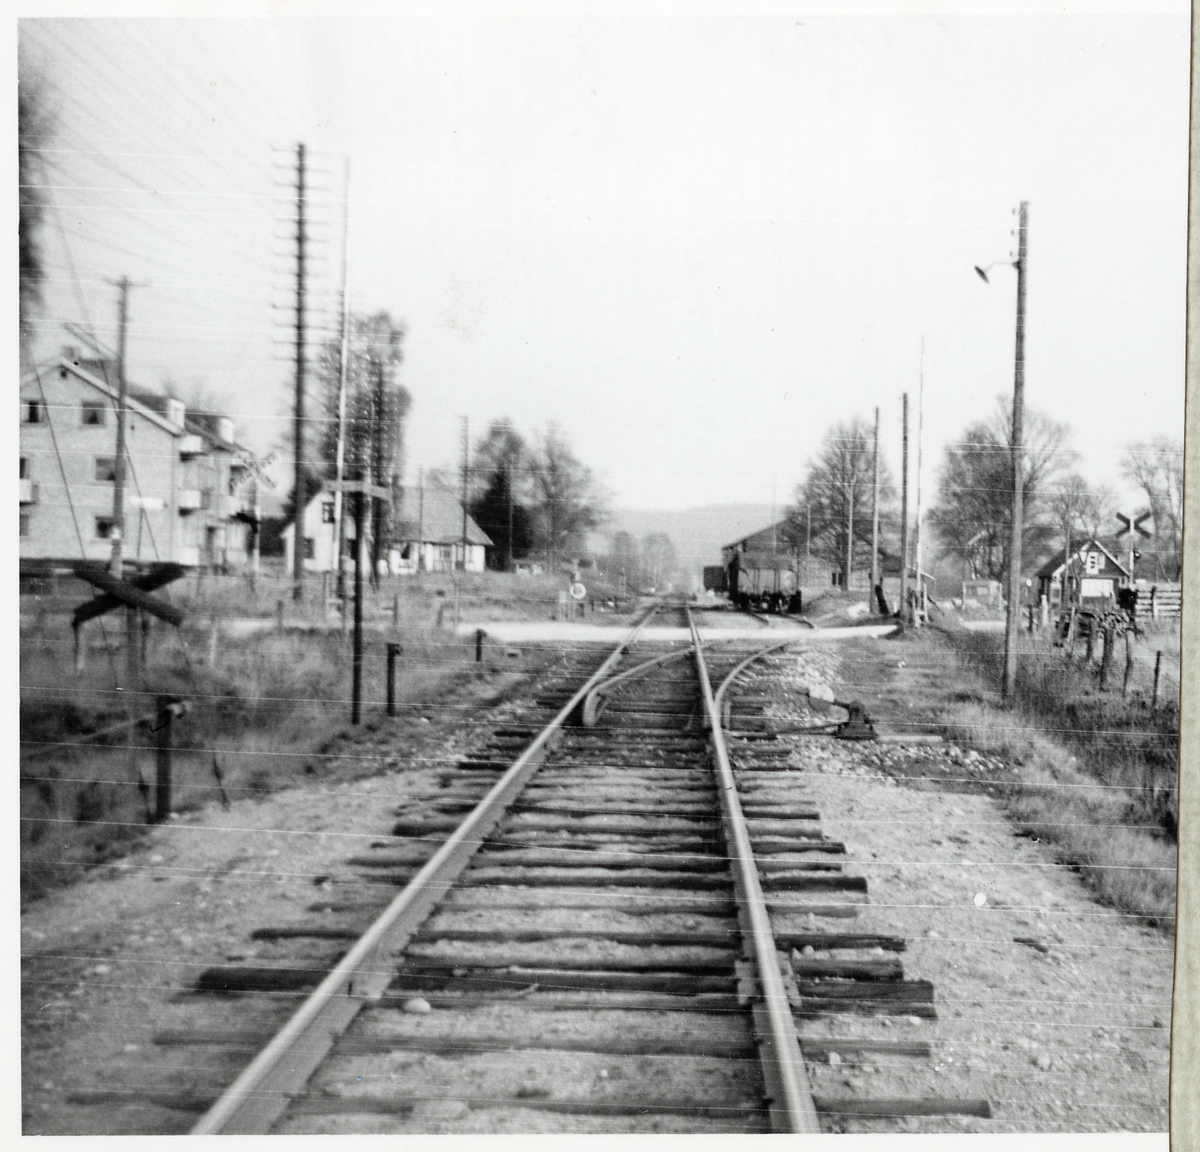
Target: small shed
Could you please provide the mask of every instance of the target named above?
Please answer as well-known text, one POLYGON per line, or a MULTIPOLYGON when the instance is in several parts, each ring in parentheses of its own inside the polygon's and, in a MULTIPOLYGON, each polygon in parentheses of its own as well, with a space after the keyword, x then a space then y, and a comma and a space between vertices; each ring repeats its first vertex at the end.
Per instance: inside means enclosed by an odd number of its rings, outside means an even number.
POLYGON ((1066 561, 1060 556, 1046 562, 1037 573, 1039 599, 1043 595, 1052 608, 1061 608, 1071 605, 1102 608, 1115 606, 1117 602, 1117 589, 1129 584, 1129 574, 1126 567, 1109 548, 1094 537, 1083 543, 1066 561))
POLYGON ((962 598, 964 603, 971 601, 990 607, 998 607, 1001 601, 1002 591, 1001 581, 987 578, 971 578, 962 581, 962 598))

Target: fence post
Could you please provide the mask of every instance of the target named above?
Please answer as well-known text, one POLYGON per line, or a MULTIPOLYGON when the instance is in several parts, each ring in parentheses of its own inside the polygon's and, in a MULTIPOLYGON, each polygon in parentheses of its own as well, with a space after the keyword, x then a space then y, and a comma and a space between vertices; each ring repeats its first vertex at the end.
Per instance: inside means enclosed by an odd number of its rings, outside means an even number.
POLYGON ((1155 586, 1151 588, 1150 598, 1151 610, 1151 617, 1153 621, 1158 621, 1157 587, 1155 586))
POLYGON ((393 613, 393 628, 398 630, 400 621, 400 596, 397 592, 393 598, 392 615, 393 613))
POLYGON ((476 630, 475 635, 475 662, 482 662, 483 641, 487 633, 481 628, 476 630))
POLYGON ((276 631, 282 634, 284 625, 284 601, 278 598, 276 606, 276 631))
POLYGON ((156 775, 155 822, 159 823, 167 821, 170 815, 171 795, 171 765, 173 713, 171 696, 159 695, 156 700, 157 712, 154 731, 156 754, 156 775))
POLYGON ((1160 675, 1162 659, 1162 650, 1157 650, 1156 654, 1151 707, 1151 713, 1155 712, 1157 707, 1159 692, 1160 675))
POLYGON ((1067 634, 1064 646, 1066 650, 1066 659, 1072 659, 1076 640, 1076 609, 1072 605, 1068 621, 1067 634))
POLYGON ((387 651, 386 662, 386 710, 388 716, 396 716, 395 699, 395 672, 396 658, 402 651, 402 645, 394 642, 388 642, 386 646, 387 651))
POLYGON ((1103 650, 1101 662, 1100 681, 1099 687, 1101 691, 1106 691, 1108 674, 1111 661, 1113 634, 1113 627, 1110 623, 1103 631, 1103 650))
POLYGON ((1096 627, 1096 621, 1093 617, 1088 623, 1088 628, 1086 641, 1085 662, 1089 667, 1093 659, 1096 627))
POLYGON ((1131 645, 1131 636, 1130 631, 1126 630, 1125 635, 1125 667, 1122 688, 1122 698, 1126 697, 1128 686, 1132 671, 1133 665, 1133 659, 1131 645))

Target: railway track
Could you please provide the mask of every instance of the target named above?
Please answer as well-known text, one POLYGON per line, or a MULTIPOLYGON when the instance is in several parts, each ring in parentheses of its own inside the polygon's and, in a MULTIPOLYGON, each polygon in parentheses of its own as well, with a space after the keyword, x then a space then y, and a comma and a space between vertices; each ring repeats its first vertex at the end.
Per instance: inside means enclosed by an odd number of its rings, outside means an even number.
POLYGON ((866 881, 843 868, 844 846, 823 835, 817 810, 796 788, 793 771, 756 726, 781 645, 701 643, 686 608, 673 609, 691 628, 691 643, 653 646, 637 641, 642 622, 602 661, 579 654, 564 674, 571 686, 541 695, 538 715, 494 732, 489 746, 443 773, 436 792, 397 811, 392 835, 346 863, 370 884, 400 889, 381 915, 361 927, 379 905, 329 886, 299 923, 260 926, 253 935, 272 949, 268 963, 212 966, 199 977, 194 996, 223 1006, 221 1027, 196 1026, 155 1037, 163 1045, 185 1045, 216 1067, 245 1067, 194 1127, 194 1133, 366 1131, 818 1131, 850 1116, 889 1117, 946 1112, 989 1115, 987 1102, 813 1093, 811 1073, 850 1054, 900 1061, 929 1057, 929 1043, 897 1040, 877 1023, 888 1016, 936 1017, 932 986, 903 978, 904 940, 845 930, 867 895, 866 881), (295 1005, 281 1031, 272 1022, 295 1005))

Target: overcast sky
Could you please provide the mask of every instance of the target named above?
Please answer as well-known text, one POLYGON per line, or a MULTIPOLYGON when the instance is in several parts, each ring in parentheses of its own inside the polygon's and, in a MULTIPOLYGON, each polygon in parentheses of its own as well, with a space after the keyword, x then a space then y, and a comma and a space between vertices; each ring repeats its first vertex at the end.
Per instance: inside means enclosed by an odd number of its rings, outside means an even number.
POLYGON ((455 463, 461 415, 477 430, 504 415, 528 432, 555 420, 624 507, 667 508, 749 501, 786 504, 823 432, 835 421, 881 410, 885 451, 898 473, 901 392, 916 402, 924 338, 925 490, 931 489, 941 449, 1012 390, 1016 204, 1030 201, 1026 402, 1071 425, 1086 477, 1114 484, 1124 444, 1164 433, 1182 439, 1189 42, 1186 4, 1165 15, 1075 16, 474 17, 304 21, 23 21, 21 52, 44 68, 59 131, 45 143, 55 203, 45 234, 52 270, 41 350, 57 351, 66 319, 113 338, 117 294, 104 278, 131 275, 130 379, 154 387, 167 378, 216 398, 237 417, 241 438, 261 452, 286 443, 290 374, 294 144, 305 140, 315 168, 313 301, 316 336, 335 323, 340 268, 343 160, 350 159, 349 285, 354 308, 387 310, 407 327, 402 378, 415 400, 406 438, 409 469, 455 463), (997 263, 986 286, 971 268, 997 263))

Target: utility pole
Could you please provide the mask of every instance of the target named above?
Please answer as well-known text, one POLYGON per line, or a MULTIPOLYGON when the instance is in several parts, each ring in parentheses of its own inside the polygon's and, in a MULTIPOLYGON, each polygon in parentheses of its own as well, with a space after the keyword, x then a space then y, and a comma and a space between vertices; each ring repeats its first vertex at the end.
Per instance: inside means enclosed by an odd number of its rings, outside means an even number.
POLYGON ((305 313, 306 280, 305 182, 306 166, 306 148, 303 142, 297 144, 296 225, 295 367, 294 447, 295 451, 294 500, 293 597, 295 601, 303 601, 304 551, 304 523, 307 499, 304 471, 305 313))
POLYGON ((874 597, 876 587, 880 582, 880 577, 878 557, 879 553, 878 539, 879 533, 879 517, 878 513, 879 497, 879 434, 880 410, 876 406, 874 414, 873 460, 872 532, 871 573, 870 580, 871 586, 868 598, 869 603, 874 597))
POLYGON ((1022 588, 1021 565, 1023 529, 1023 436, 1025 307, 1027 244, 1028 201, 1021 201, 1019 209, 1019 226, 1017 268, 1017 306, 1011 452, 1012 456, 1012 501, 1004 664, 1003 698, 1011 700, 1015 692, 1017 665, 1017 647, 1020 622, 1020 604, 1022 588))
POLYGON ((811 527, 811 505, 806 501, 805 511, 806 515, 806 549, 805 574, 806 582, 811 583, 811 565, 812 557, 811 542, 812 538, 811 527))
MULTIPOLYGON (((125 532, 125 501, 124 496, 126 467, 127 379, 126 367, 127 345, 128 297, 130 287, 137 286, 126 275, 111 282, 120 290, 118 324, 116 440, 114 466, 113 519, 110 537, 112 541, 110 571, 114 579, 122 580, 123 546, 125 532)), ((128 605, 126 609, 126 665, 128 678, 131 686, 139 673, 138 609, 128 605)))
MULTIPOLYGON (((372 480, 377 486, 385 487, 384 468, 384 447, 386 395, 384 358, 382 354, 372 356, 375 373, 374 432, 372 480)), ((374 500, 372 510, 372 546, 371 550, 372 570, 371 578, 373 587, 378 588, 379 574, 379 561, 383 557, 384 507, 382 500, 374 500)))
POLYGON ((467 571, 467 520, 469 452, 469 424, 468 417, 464 416, 462 420, 462 544, 462 571, 467 571))
POLYGON ((514 505, 512 455, 511 450, 506 455, 507 514, 508 518, 507 530, 506 571, 511 573, 513 569, 513 549, 514 505))
MULTIPOLYGON (((337 411, 337 430, 335 454, 335 480, 340 485, 344 478, 345 442, 345 419, 349 345, 348 243, 349 203, 349 157, 344 162, 344 200, 341 279, 341 333, 337 411)), ((343 565, 345 496, 338 487, 334 493, 334 549, 336 569, 337 591, 341 607, 343 626, 346 622, 346 601, 343 565)))
POLYGON ((846 489, 847 503, 847 535, 845 555, 844 580, 844 592, 850 592, 851 571, 853 558, 853 532, 854 522, 853 517, 855 493, 855 478, 853 474, 846 489))
POLYGON ((418 578, 424 566, 424 523, 423 516, 424 494, 424 478, 423 465, 418 468, 418 518, 417 565, 416 574, 418 578))
POLYGON ((915 566, 917 585, 916 592, 921 612, 914 617, 919 626, 926 608, 925 584, 922 574, 922 453, 923 431, 923 363, 924 339, 922 335, 920 358, 918 406, 918 424, 916 478, 916 521, 915 566))
POLYGON ((902 395, 902 480, 901 503, 901 566, 900 615, 902 621, 908 618, 908 393, 902 395))

